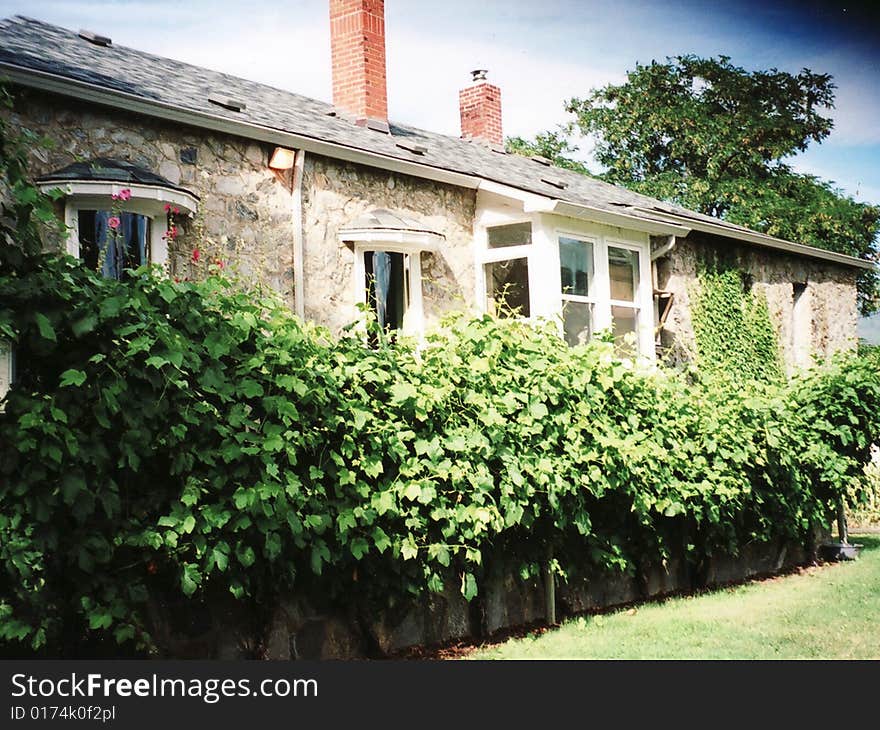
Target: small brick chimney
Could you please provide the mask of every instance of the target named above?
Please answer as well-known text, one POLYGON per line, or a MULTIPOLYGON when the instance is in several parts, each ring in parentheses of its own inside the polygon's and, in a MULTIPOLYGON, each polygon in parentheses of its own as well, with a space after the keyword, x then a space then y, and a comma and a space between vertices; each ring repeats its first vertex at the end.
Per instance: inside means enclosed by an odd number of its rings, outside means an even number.
POLYGON ((384 0, 330 0, 330 16, 333 98, 334 105, 344 112, 351 114, 359 125, 388 131, 384 5, 384 0))
POLYGON ((461 137, 468 139, 477 139, 490 144, 503 146, 501 99, 500 88, 486 81, 487 70, 480 69, 472 71, 472 84, 459 92, 461 127, 461 137))

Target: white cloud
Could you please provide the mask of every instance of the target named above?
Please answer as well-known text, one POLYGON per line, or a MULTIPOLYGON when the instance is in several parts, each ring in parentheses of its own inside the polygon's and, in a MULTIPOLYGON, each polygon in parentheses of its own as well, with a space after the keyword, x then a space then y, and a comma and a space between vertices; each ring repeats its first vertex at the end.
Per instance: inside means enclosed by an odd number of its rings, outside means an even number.
POLYGON ((584 94, 592 87, 623 79, 623 73, 615 77, 602 70, 527 53, 500 43, 463 42, 404 31, 389 42, 389 104, 394 118, 437 131, 452 134, 459 134, 458 90, 470 82, 470 70, 477 68, 489 69, 489 80, 501 87, 504 131, 506 135, 529 135, 554 127, 565 119, 563 101, 584 94))

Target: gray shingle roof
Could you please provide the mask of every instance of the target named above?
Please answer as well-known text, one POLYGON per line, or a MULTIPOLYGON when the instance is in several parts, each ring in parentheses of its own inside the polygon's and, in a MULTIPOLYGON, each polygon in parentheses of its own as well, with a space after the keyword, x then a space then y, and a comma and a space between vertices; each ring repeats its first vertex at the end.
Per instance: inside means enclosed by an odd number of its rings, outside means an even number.
POLYGON ((75 162, 60 169, 37 178, 36 183, 83 181, 105 181, 127 183, 136 183, 166 188, 181 191, 198 198, 193 192, 173 183, 160 175, 127 161, 107 158, 97 158, 87 161, 75 162))
POLYGON ((90 84, 111 91, 123 92, 143 100, 311 138, 315 140, 495 182, 553 199, 654 221, 657 213, 675 216, 681 226, 692 227, 695 220, 708 223, 735 238, 754 233, 746 229, 561 168, 549 167, 531 158, 496 151, 478 143, 390 122, 390 135, 360 127, 337 115, 332 105, 263 84, 124 47, 95 45, 70 30, 19 15, 0 22, 0 74, 4 65, 90 84), (244 103, 240 112, 211 101, 208 97, 244 103))

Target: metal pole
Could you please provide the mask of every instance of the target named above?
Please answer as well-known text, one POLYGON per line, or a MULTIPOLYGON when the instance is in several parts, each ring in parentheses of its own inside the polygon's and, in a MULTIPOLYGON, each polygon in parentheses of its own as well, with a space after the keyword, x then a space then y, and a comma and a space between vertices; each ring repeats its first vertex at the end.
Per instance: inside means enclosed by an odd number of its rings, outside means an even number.
POLYGON ((843 497, 841 497, 838 504, 837 517, 837 523, 839 542, 844 545, 848 545, 848 532, 847 528, 844 501, 843 497))
POLYGON ((543 568, 544 577, 545 599, 545 610, 546 620, 549 625, 556 625, 556 619, 555 584, 555 578, 551 567, 552 551, 549 557, 543 568))

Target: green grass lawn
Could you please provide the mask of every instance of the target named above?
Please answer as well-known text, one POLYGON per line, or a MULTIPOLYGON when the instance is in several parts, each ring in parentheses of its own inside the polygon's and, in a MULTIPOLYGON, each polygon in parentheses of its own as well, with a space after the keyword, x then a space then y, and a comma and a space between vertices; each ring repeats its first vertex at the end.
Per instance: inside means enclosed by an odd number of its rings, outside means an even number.
POLYGON ((789 658, 880 659, 880 536, 853 536, 853 541, 865 545, 859 560, 806 569, 796 574, 735 587, 693 597, 676 598, 610 614, 579 617, 541 635, 517 639, 475 651, 467 657, 475 659, 771 659, 789 658))

